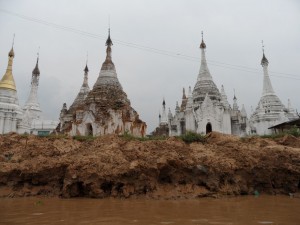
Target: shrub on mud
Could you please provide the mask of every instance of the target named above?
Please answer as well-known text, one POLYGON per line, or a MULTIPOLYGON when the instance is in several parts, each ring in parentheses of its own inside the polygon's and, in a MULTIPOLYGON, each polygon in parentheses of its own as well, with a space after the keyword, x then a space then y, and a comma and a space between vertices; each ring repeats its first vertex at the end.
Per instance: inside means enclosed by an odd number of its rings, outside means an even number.
POLYGON ((202 135, 194 132, 189 132, 191 131, 187 132, 186 134, 180 136, 180 137, 183 141, 187 143, 198 142, 204 143, 205 141, 205 136, 202 135))

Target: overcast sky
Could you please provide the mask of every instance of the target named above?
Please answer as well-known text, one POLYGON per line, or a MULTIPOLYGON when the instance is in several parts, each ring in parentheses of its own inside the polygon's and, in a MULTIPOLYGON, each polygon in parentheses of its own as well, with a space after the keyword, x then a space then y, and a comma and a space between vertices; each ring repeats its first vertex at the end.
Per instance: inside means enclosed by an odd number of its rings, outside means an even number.
POLYGON ((300 0, 251 0, 247 1, 235 0, 222 1, 212 0, 208 1, 194 0, 88 0, 53 0, 49 1, 33 0, 0 0, 0 75, 4 75, 7 64, 7 55, 11 47, 13 34, 16 34, 14 47, 15 53, 13 72, 17 87, 19 102, 23 106, 29 94, 31 74, 35 65, 38 48, 40 45, 40 72, 39 101, 45 118, 58 120, 61 107, 65 101, 69 107, 81 87, 87 52, 88 50, 89 84, 92 89, 105 57, 105 40, 107 36, 108 20, 110 14, 111 36, 114 43, 112 50, 113 58, 119 79, 134 109, 140 114, 140 118, 148 123, 148 134, 158 125, 158 115, 164 96, 167 106, 174 112, 176 101, 181 102, 182 88, 194 87, 200 67, 200 51, 201 33, 203 29, 206 45, 208 65, 214 81, 219 88, 223 84, 230 103, 232 104, 234 88, 240 107, 244 103, 249 117, 251 106, 256 107, 262 93, 263 72, 260 63, 262 56, 261 40, 264 40, 265 54, 269 61, 269 69, 274 90, 283 103, 287 106, 287 99, 291 98, 292 106, 300 110, 300 0), (43 22, 37 23, 36 19, 81 31, 85 34, 64 29, 58 29, 43 22), (10 13, 20 14, 28 19, 21 18, 10 13), (150 47, 146 51, 141 46, 150 47), (151 50, 152 47, 161 51, 151 50), (87 31, 93 35, 86 35, 87 31), (186 58, 181 55, 190 56, 186 58), (6 10, 12 13, 1 11, 6 10))

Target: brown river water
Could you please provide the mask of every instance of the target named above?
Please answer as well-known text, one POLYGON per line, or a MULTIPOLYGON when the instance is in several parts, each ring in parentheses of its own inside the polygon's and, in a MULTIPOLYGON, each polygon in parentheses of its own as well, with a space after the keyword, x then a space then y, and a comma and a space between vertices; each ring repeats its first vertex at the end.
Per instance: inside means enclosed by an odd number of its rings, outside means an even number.
POLYGON ((191 200, 157 200, 137 199, 133 200, 129 199, 69 199, 47 198, 28 198, 0 199, 0 224, 10 225, 8 224, 54 225, 58 224, 63 225, 71 225, 82 224, 86 225, 103 224, 108 225, 131 224, 176 225, 190 225, 210 224, 219 225, 240 225, 265 224, 280 225, 284 224, 291 225, 300 225, 300 199, 286 196, 248 196, 246 197, 240 197, 216 199, 207 198, 191 200))

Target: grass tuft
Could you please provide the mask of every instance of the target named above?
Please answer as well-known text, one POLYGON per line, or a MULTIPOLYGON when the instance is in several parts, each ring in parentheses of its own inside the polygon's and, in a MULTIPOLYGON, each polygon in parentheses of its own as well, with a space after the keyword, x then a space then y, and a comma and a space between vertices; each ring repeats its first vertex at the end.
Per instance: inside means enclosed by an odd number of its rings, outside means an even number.
POLYGON ((206 141, 205 136, 202 135, 194 132, 193 132, 190 131, 185 134, 178 137, 184 141, 184 142, 188 143, 199 142, 204 143, 206 141))
POLYGON ((73 136, 73 139, 81 142, 92 141, 96 139, 96 137, 90 135, 88 136, 73 136))
POLYGON ((132 135, 127 132, 126 132, 122 135, 119 136, 125 140, 130 141, 135 140, 142 141, 146 141, 161 140, 166 140, 166 137, 162 136, 152 136, 140 137, 136 137, 132 135))

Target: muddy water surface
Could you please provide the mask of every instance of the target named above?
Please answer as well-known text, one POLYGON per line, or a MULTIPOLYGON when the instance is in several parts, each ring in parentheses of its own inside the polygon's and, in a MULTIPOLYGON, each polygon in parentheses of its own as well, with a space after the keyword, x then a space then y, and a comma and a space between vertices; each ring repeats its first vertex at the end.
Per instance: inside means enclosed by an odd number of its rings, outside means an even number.
POLYGON ((27 224, 36 225, 49 224, 54 225, 58 224, 65 225, 87 224, 91 225, 96 224, 114 225, 125 224, 165 224, 196 225, 204 224, 227 225, 270 224, 277 225, 281 224, 296 225, 300 225, 300 199, 281 196, 249 196, 243 197, 220 199, 174 200, 131 200, 109 199, 81 199, 31 198, 9 199, 0 199, 0 224, 27 224))

